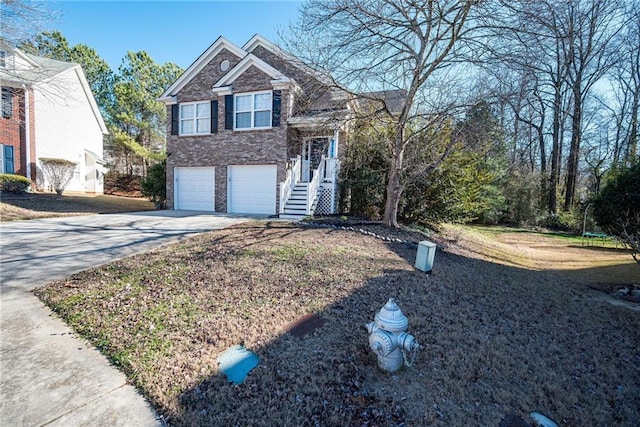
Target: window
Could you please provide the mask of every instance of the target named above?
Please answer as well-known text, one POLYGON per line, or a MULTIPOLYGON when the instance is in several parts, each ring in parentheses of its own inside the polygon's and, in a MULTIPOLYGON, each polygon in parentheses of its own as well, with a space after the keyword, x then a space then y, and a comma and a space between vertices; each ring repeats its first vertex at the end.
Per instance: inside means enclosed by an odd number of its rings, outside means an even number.
POLYGON ((2 118, 10 119, 13 115, 13 93, 12 89, 7 87, 3 87, 1 93, 1 114, 2 118))
POLYGON ((259 93, 235 95, 235 129, 268 128, 272 126, 271 120, 272 118, 272 92, 261 92, 259 93))
POLYGON ((0 50, 0 68, 6 68, 6 62, 7 52, 3 50, 0 50))
POLYGON ((203 134, 209 134, 211 130, 211 104, 208 100, 207 102, 196 103, 180 104, 180 135, 203 134))

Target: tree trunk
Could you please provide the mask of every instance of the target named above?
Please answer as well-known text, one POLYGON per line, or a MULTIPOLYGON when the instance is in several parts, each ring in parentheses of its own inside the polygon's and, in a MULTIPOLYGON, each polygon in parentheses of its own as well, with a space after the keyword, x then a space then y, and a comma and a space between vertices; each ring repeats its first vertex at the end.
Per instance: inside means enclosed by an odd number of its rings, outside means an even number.
POLYGON ((564 210, 568 211, 572 208, 574 201, 576 189, 576 185, 578 176, 579 154, 581 139, 581 117, 582 113, 581 84, 579 77, 574 84, 574 99, 572 123, 572 133, 570 149, 567 167, 566 189, 565 196, 564 210))
POLYGON ((543 129, 543 121, 540 127, 535 127, 538 135, 538 142, 540 153, 540 193, 541 197, 539 199, 543 206, 548 202, 546 195, 548 190, 547 185, 548 180, 547 173, 547 162, 545 142, 544 134, 543 129))
POLYGON ((386 188, 386 198, 384 216, 383 222, 387 225, 393 227, 398 227, 398 223, 397 221, 399 200, 402 192, 402 189, 400 181, 400 169, 398 166, 398 159, 392 159, 392 164, 389 171, 389 175, 386 188))
POLYGON ((631 125, 629 135, 629 139, 626 152, 626 158, 627 164, 633 164, 637 161, 638 147, 638 117, 640 106, 640 96, 637 92, 634 96, 632 105, 631 110, 631 125))
POLYGON ((386 199, 383 220, 386 225, 393 227, 398 227, 397 219, 399 202, 402 192, 401 173, 403 165, 404 148, 405 142, 402 127, 400 126, 396 133, 390 166, 386 189, 386 199))
POLYGON ((551 168, 549 182, 548 213, 553 214, 557 213, 557 185, 559 178, 560 157, 561 145, 561 133, 560 135, 561 121, 562 95, 560 85, 562 83, 556 82, 553 110, 552 141, 551 168))

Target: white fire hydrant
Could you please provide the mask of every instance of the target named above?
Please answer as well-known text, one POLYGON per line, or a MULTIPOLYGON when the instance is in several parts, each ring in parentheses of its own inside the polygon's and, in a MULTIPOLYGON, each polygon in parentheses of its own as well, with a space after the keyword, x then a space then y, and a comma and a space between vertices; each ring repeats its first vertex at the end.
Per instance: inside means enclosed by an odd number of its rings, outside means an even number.
POLYGON ((412 362, 407 359, 406 354, 412 354, 415 358, 415 354, 420 347, 418 343, 413 336, 405 332, 408 326, 408 319, 401 311, 393 298, 389 300, 374 317, 375 322, 370 322, 365 326, 369 334, 369 345, 378 358, 378 366, 383 370, 389 372, 395 372, 401 368, 404 361, 409 367, 412 362))

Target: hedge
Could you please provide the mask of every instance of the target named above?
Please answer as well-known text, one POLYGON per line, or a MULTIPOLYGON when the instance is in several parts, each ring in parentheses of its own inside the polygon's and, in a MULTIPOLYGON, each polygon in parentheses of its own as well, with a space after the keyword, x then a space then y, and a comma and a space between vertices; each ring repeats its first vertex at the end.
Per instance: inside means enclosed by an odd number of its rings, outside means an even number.
POLYGON ((0 191, 5 192, 17 193, 21 193, 28 189, 31 183, 29 179, 23 176, 14 174, 0 174, 0 191))

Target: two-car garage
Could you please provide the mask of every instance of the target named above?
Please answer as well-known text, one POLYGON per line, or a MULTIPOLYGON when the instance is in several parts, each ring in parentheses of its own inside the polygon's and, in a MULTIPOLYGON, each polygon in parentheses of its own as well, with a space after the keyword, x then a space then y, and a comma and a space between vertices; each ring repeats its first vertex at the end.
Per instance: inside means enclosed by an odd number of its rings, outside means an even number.
MULTIPOLYGON (((254 214, 265 214, 272 215, 276 213, 277 179, 277 165, 229 165, 227 169, 227 213, 254 214)), ((174 209, 181 210, 215 211, 215 167, 175 167, 174 172, 174 209)))

